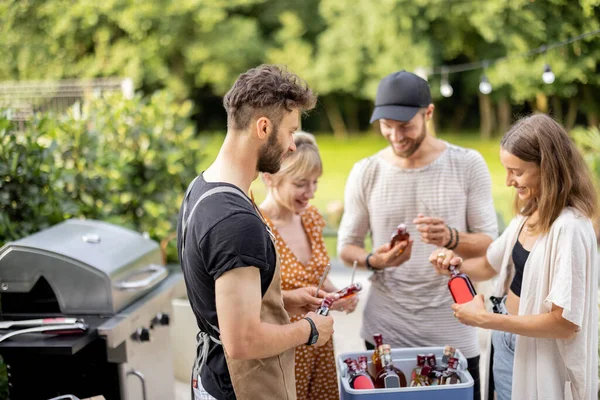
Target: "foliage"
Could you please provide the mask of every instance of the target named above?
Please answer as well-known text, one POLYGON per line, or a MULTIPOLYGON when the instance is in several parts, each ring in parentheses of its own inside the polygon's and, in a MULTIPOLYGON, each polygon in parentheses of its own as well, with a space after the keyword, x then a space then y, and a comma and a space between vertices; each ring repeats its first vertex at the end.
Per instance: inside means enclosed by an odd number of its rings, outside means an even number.
MULTIPOLYGON (((156 240, 166 239, 175 231, 179 207, 186 187, 196 174, 196 169, 201 159, 201 144, 188 117, 193 105, 189 102, 178 104, 166 92, 156 92, 148 101, 136 96, 132 101, 117 95, 94 99, 83 104, 80 111, 76 106, 65 116, 40 115, 29 124, 24 132, 15 132, 5 118, 0 120, 0 126, 4 127, 0 151, 0 180, 1 196, 0 243, 21 237, 68 218, 81 217, 104 220, 142 232, 147 232, 156 240)), ((172 246, 169 252, 172 260, 177 256, 172 246)))
MULTIPOLYGON (((513 113, 510 106, 517 110, 550 110, 561 120, 565 114, 569 127, 585 116, 592 126, 598 119, 600 76, 597 72, 600 55, 599 36, 594 36, 558 49, 550 49, 545 55, 517 58, 511 56, 600 28, 600 0, 502 1, 387 0, 379 2, 375 8, 369 0, 246 0, 216 1, 196 0, 141 2, 134 0, 115 0, 96 2, 57 0, 49 2, 8 0, 0 3, 0 50, 5 57, 0 58, 0 80, 50 79, 124 75, 132 77, 137 87, 149 92, 166 87, 180 99, 194 97, 205 124, 218 107, 215 98, 224 94, 240 72, 263 62, 286 64, 305 79, 320 94, 329 122, 325 129, 341 118, 348 122, 369 111, 380 79, 392 71, 461 63, 505 57, 509 59, 490 65, 486 72, 495 90, 483 99, 477 89, 482 70, 449 75, 449 79, 454 88, 453 98, 445 99, 439 93, 440 75, 431 76, 430 80, 441 123, 453 123, 455 129, 463 124, 473 124, 470 114, 485 113, 493 127, 496 111, 504 115, 505 125, 513 113), (551 85, 543 84, 541 74, 546 61, 552 66, 557 80, 551 85)), ((224 118, 219 113, 217 122, 224 128, 224 118)))

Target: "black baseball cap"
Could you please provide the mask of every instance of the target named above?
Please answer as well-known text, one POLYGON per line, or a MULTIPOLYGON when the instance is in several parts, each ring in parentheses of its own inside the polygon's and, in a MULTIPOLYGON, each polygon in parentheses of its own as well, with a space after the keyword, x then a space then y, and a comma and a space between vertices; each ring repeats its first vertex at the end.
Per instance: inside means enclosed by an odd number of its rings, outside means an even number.
POLYGON ((420 109, 428 106, 432 103, 430 91, 427 81, 415 74, 403 70, 391 74, 383 78, 379 84, 375 101, 375 107, 370 122, 371 123, 380 119, 389 119, 404 122, 408 121, 414 117, 420 109))

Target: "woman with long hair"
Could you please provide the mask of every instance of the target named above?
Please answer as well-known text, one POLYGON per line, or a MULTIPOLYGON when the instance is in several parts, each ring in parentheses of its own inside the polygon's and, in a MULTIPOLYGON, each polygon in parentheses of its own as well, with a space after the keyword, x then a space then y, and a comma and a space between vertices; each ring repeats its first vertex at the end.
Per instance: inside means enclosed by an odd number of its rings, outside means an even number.
POLYGON ((516 188, 515 208, 516 216, 499 238, 490 245, 485 257, 463 260, 448 249, 437 249, 429 258, 438 273, 448 274, 449 265, 455 265, 473 280, 486 280, 496 276, 496 306, 494 312, 486 311, 483 295, 478 295, 469 303, 452 305, 455 315, 462 323, 492 330, 494 384, 498 400, 513 399, 596 399, 598 387, 597 369, 598 329, 598 250, 592 221, 597 211, 597 196, 590 173, 581 155, 563 127, 547 115, 537 114, 519 120, 504 136, 501 142, 500 159, 507 172, 506 185, 516 188))

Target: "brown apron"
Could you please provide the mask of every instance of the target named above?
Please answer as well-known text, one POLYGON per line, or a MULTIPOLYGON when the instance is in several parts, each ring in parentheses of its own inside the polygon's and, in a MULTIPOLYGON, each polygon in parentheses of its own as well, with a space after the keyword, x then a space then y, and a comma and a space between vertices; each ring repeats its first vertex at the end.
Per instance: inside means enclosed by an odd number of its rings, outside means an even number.
MULTIPOLYGON (((237 360, 229 358, 226 347, 224 353, 237 400, 271 399, 276 400, 296 400, 295 372, 294 368, 295 356, 295 349, 290 349, 278 355, 258 360, 237 360)), ((283 304, 281 288, 280 261, 277 255, 277 263, 272 281, 262 299, 260 318, 262 322, 279 325, 289 324, 290 320, 283 304)), ((212 194, 226 192, 238 194, 254 206, 257 213, 265 223, 265 228, 269 231, 272 241, 273 236, 256 206, 238 189, 227 186, 216 187, 203 194, 196 202, 186 218, 187 204, 187 199, 195 180, 188 186, 183 207, 182 230, 182 259, 185 248, 185 237, 191 217, 200 202, 212 194)), ((222 345, 220 338, 215 338, 202 331, 197 334, 197 356, 194 364, 192 380, 199 379, 201 370, 206 361, 209 345, 222 345)), ((219 328, 208 323, 218 333, 219 328)))
MULTIPOLYGON (((224 348, 227 362, 237 400, 273 399, 280 400, 296 400, 296 394, 294 364, 295 352, 293 348, 279 355, 259 360, 233 360, 226 354, 228 349, 224 348)), ((277 257, 277 263, 273 279, 267 291, 262 299, 261 312, 261 321, 272 324, 283 325, 290 323, 289 317, 283 306, 281 287, 280 262, 277 257)))

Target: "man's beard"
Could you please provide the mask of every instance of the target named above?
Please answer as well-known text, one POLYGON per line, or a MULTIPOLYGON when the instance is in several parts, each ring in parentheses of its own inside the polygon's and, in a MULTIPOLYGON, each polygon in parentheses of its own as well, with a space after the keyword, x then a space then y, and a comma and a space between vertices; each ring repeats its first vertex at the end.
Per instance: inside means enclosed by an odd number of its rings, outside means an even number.
MULTIPOLYGON (((420 146, 426 138, 427 131, 425 121, 424 121, 421 134, 417 138, 413 140, 411 139, 412 143, 409 148, 404 151, 400 152, 394 151, 397 156, 404 158, 408 158, 414 154, 418 150, 420 146)), ((393 147, 392 145, 392 149, 394 149, 393 147)))
POLYGON ((280 170, 283 156, 287 152, 278 140, 278 128, 276 125, 267 142, 260 148, 259 155, 257 162, 257 169, 259 172, 275 174, 280 170))

